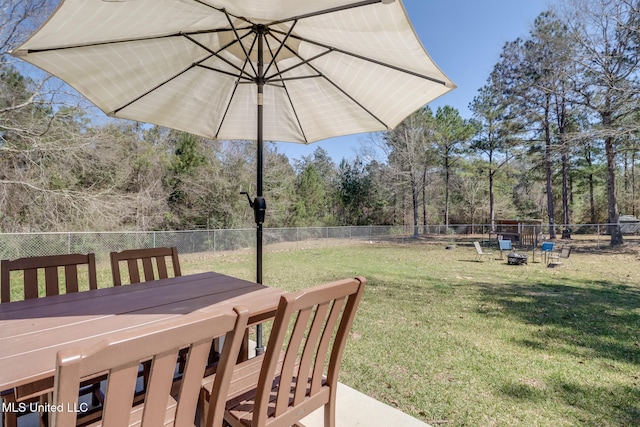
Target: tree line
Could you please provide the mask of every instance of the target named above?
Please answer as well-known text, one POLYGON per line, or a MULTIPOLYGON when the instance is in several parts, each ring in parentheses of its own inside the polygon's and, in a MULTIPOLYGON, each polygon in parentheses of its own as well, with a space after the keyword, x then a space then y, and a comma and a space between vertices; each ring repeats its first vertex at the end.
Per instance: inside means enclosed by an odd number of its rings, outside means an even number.
MULTIPOLYGON (((277 144, 266 145, 264 182, 268 206, 266 227, 361 225, 411 225, 416 236, 435 224, 494 224, 498 218, 543 218, 553 239, 560 228, 572 223, 609 223, 612 245, 624 242, 617 223, 621 213, 636 215, 639 209, 637 173, 640 42, 639 2, 634 0, 571 0, 538 16, 526 36, 506 43, 495 66, 469 106, 472 116, 465 119, 455 107, 423 108, 406 118, 396 129, 369 135, 371 151, 364 146, 356 159, 335 161, 320 147, 311 155, 292 160, 278 151, 277 144)), ((0 232, 28 231, 225 228, 252 227, 254 215, 241 191, 252 192, 255 186, 255 146, 251 141, 215 141, 156 126, 106 118, 63 83, 10 57, 9 53, 49 15, 54 4, 47 0, 13 0, 0 11, 0 232)))

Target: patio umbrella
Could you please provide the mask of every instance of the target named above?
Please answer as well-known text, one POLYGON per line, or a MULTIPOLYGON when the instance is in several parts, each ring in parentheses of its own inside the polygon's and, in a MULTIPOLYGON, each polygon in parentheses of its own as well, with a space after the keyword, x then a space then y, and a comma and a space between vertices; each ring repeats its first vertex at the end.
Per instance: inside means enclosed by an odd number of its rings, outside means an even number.
POLYGON ((400 0, 63 0, 48 21, 27 41, 11 53, 64 80, 110 116, 157 124, 214 139, 257 140, 257 195, 251 202, 257 226, 257 281, 262 284, 262 225, 266 208, 263 193, 263 140, 308 143, 336 136, 392 129, 412 112, 456 87, 431 59, 417 37, 400 0))

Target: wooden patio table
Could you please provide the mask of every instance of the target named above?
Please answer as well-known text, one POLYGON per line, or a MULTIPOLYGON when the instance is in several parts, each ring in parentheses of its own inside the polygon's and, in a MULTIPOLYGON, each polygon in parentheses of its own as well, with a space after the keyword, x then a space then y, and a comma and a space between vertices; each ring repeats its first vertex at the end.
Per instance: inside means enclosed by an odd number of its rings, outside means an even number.
MULTIPOLYGON (((21 400, 40 395, 52 390, 57 352, 63 348, 73 346, 85 346, 97 343, 116 332, 156 323, 160 326, 163 322, 199 309, 216 310, 225 310, 241 304, 249 308, 251 314, 250 323, 259 323, 274 316, 279 298, 285 291, 213 272, 208 272, 122 286, 0 304, 0 391, 16 389, 16 399, 21 400)), ((242 354, 249 352, 246 343, 242 354)))

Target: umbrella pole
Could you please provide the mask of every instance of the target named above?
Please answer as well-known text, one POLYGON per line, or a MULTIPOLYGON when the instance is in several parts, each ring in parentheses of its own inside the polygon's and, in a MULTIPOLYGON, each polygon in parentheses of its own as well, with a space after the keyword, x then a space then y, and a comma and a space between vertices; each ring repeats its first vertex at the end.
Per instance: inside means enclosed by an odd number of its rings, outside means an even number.
MULTIPOLYGON (((263 202, 265 208, 263 193, 264 152, 263 129, 263 124, 264 120, 263 113, 264 75, 263 42, 264 44, 264 27, 257 24, 256 29, 258 40, 258 47, 257 51, 258 57, 258 76, 256 80, 257 88, 257 155, 256 159, 257 163, 257 199, 263 202)), ((257 249, 256 266, 256 282, 262 284, 263 282, 263 273, 262 268, 263 262, 262 258, 263 246, 263 226, 262 221, 259 221, 258 215, 256 215, 256 221, 257 225, 256 234, 256 245, 257 249)), ((264 354, 264 346, 262 340, 262 324, 256 325, 256 355, 264 354)))

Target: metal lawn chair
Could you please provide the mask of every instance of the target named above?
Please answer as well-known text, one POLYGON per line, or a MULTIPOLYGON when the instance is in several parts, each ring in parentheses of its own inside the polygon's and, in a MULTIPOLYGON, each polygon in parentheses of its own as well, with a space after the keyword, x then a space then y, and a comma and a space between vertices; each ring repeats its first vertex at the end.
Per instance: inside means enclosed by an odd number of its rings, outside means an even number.
POLYGON ((563 245, 558 252, 553 252, 548 254, 548 260, 547 264, 548 266, 552 264, 560 265, 564 262, 560 260, 564 260, 568 259, 571 253, 572 247, 569 245, 563 245))
POLYGON ((513 251, 512 247, 511 240, 498 240, 500 252, 500 258, 503 259, 503 252, 506 251, 513 251))
POLYGON ((493 253, 492 252, 484 251, 478 241, 473 242, 477 255, 476 261, 481 261, 483 257, 487 257, 492 260, 493 253))

